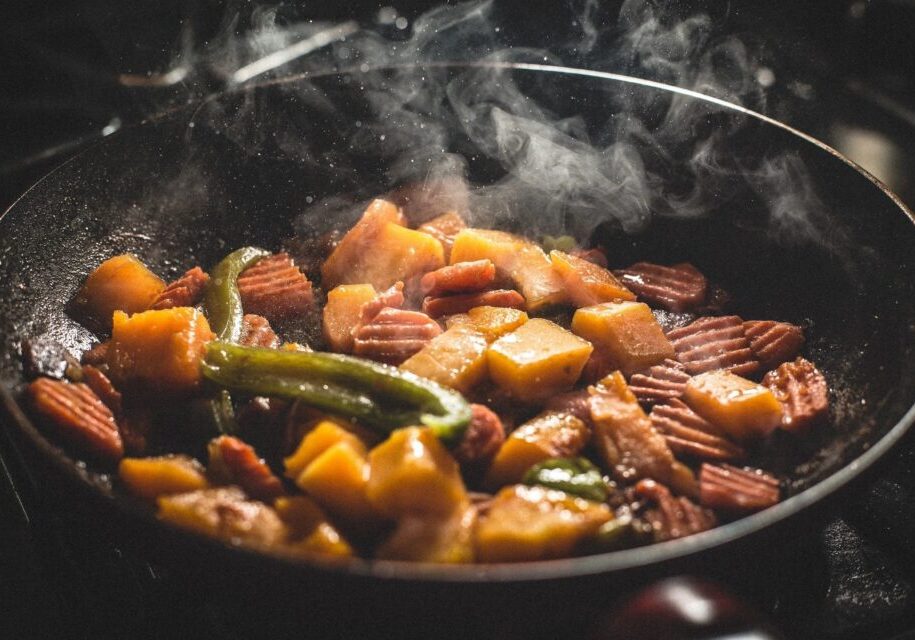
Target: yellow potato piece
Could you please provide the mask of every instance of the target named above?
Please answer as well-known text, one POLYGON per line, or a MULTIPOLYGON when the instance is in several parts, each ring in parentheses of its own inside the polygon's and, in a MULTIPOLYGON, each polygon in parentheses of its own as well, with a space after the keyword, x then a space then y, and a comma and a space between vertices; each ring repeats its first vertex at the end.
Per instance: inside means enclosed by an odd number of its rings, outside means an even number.
POLYGON ((623 300, 634 301, 637 297, 623 285, 609 270, 588 261, 555 249, 549 255, 553 267, 560 276, 566 287, 567 293, 572 304, 577 307, 583 307, 616 300, 623 300))
POLYGON ((363 525, 379 520, 367 497, 367 488, 369 476, 369 466, 363 451, 345 441, 334 444, 326 449, 310 463, 295 481, 296 485, 333 515, 350 523, 363 525))
POLYGON ((574 314, 571 327, 574 333, 588 340, 609 357, 615 366, 627 376, 674 357, 674 350, 648 306, 643 303, 624 301, 604 303, 578 309, 574 314))
POLYGON ((683 399, 694 411, 732 437, 742 440, 766 436, 780 424, 782 416, 782 408, 775 396, 768 388, 724 370, 715 370, 695 376, 688 382, 683 399))
POLYGON ((357 451, 365 455, 366 449, 360 439, 345 427, 333 420, 325 419, 317 423, 302 439, 295 452, 284 460, 285 475, 294 481, 310 463, 327 449, 340 442, 347 442, 357 451))
POLYGON ((488 343, 484 335, 472 326, 458 325, 450 328, 433 339, 418 352, 400 365, 401 369, 432 380, 465 393, 469 391, 486 378, 486 352, 488 343))
POLYGON ((528 321, 515 330, 498 339, 490 346, 487 355, 490 377, 494 382, 517 398, 528 401, 542 400, 562 391, 570 389, 578 379, 582 370, 593 350, 592 345, 556 324, 544 319, 536 318, 528 321))
POLYGON ((294 550, 336 556, 349 557, 354 554, 352 547, 328 520, 321 508, 311 499, 305 496, 284 497, 276 498, 274 505, 278 515, 286 524, 290 532, 290 545, 294 550))
POLYGON ((144 458, 123 458, 119 464, 118 475, 130 493, 152 501, 162 495, 188 492, 206 488, 209 486, 203 467, 197 460, 181 455, 144 458))
POLYGON ((487 487, 495 489, 508 484, 519 482, 527 470, 535 464, 551 458, 576 456, 588 442, 590 435, 589 429, 582 420, 566 413, 552 412, 544 412, 528 422, 523 424, 513 431, 500 447, 488 470, 484 483, 487 487))
POLYGON ((338 286, 328 292, 326 305, 323 310, 322 329, 324 337, 332 351, 347 353, 352 352, 353 340, 352 330, 359 322, 363 305, 376 297, 377 293, 374 287, 369 284, 351 284, 338 286))
POLYGON ((200 363, 207 343, 215 338, 204 315, 195 309, 188 307, 176 307, 171 309, 146 311, 129 316, 121 311, 114 312, 112 333, 107 359, 111 379, 117 384, 176 394, 188 393, 196 390, 201 380, 200 363))
POLYGON ((470 309, 467 314, 467 319, 476 328, 484 334, 487 340, 491 342, 516 329, 528 321, 528 314, 521 310, 504 307, 481 306, 470 309))
POLYGON ((476 560, 483 562, 513 562, 543 560, 567 557, 573 553, 577 545, 596 533, 600 526, 613 519, 613 512, 605 505, 539 486, 513 485, 500 491, 489 506, 486 514, 480 517, 476 530, 476 560))
POLYGON ((331 254, 321 267, 323 285, 327 290, 340 284, 366 282, 355 278, 351 272, 354 265, 365 265, 366 256, 376 245, 381 228, 388 223, 402 225, 407 223, 399 206, 382 199, 375 199, 367 207, 362 217, 344 236, 331 254))
POLYGON ((459 232, 455 238, 450 257, 450 264, 489 258, 495 265, 498 273, 511 279, 525 299, 527 311, 535 311, 547 306, 566 302, 567 298, 561 278, 554 270, 551 262, 539 245, 522 237, 505 232, 484 229, 468 228, 459 232))
POLYGON ((108 324, 111 320, 113 312, 118 310, 128 313, 136 313, 147 309, 166 286, 165 282, 153 273, 132 254, 123 254, 111 258, 103 262, 89 275, 76 297, 76 305, 84 309, 94 320, 108 324))
POLYGON ((445 515, 433 514, 410 514, 400 519, 395 530, 377 550, 375 557, 381 559, 453 564, 474 562, 474 528, 477 512, 475 508, 464 505, 445 515))
POLYGON ((370 501, 379 512, 390 517, 401 517, 411 514, 445 514, 454 510, 458 505, 466 503, 468 498, 458 465, 438 438, 428 428, 408 427, 394 431, 388 439, 373 449, 369 454, 371 472, 367 492, 370 501))

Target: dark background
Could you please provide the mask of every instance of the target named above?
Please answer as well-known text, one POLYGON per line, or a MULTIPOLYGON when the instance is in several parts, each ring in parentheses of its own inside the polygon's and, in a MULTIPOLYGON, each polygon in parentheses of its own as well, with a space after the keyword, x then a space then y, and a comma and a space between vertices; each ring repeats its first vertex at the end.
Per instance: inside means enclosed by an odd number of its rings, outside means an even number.
MULTIPOLYGON (((255 14, 251 2, 96 0, 17 3, 0 11, 0 210, 56 165, 106 133, 218 90, 222 78, 205 63, 192 63, 191 75, 174 85, 155 79, 185 62, 206 59, 200 55, 228 33, 244 34, 255 14)), ((915 2, 824 0, 664 3, 673 15, 706 10, 722 33, 737 34, 774 75, 765 108, 768 113, 828 142, 880 177, 909 203, 915 205, 915 2)), ((32 480, 4 437, 0 442, 0 629, 2 637, 135 635, 144 629, 160 636, 181 628, 182 635, 235 637, 200 593, 197 598, 179 597, 155 570, 108 545, 98 545, 70 515, 46 511, 40 482, 32 480)), ((779 601, 778 593, 762 605, 793 638, 915 638, 915 450, 910 437, 874 480, 856 490, 822 530, 809 566, 802 568, 810 588, 792 589, 792 599, 805 592, 803 603, 779 601)), ((496 2, 493 14, 507 45, 559 49, 567 62, 617 71, 602 44, 586 55, 562 49, 576 33, 572 25, 584 2, 496 2)), ((355 18, 367 26, 376 26, 379 3, 324 1, 287 5, 278 11, 281 23, 355 18)), ((606 28, 610 47, 619 2, 597 3, 593 21, 606 28)), ((410 21, 434 3, 399 2, 391 4, 410 21)))

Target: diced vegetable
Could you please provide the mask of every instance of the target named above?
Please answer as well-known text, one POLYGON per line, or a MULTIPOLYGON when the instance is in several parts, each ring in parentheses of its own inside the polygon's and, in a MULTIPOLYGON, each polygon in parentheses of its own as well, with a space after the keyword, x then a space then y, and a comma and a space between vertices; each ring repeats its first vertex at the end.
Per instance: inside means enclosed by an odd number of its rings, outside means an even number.
POLYGON ((554 270, 548 257, 536 243, 521 237, 505 232, 482 229, 469 228, 461 231, 455 238, 450 258, 451 265, 460 262, 489 259, 494 263, 498 272, 511 279, 524 297, 526 301, 528 311, 535 311, 550 305, 564 303, 567 299, 561 278, 554 270))
POLYGON ((587 499, 602 502, 607 499, 608 493, 607 484, 598 468, 585 458, 581 457, 574 458, 554 458, 535 464, 524 474, 523 483, 529 485, 538 485, 558 490, 587 499))
POLYGON ((456 212, 452 211, 430 220, 418 227, 418 230, 433 236, 441 242, 444 250, 446 260, 449 258, 455 237, 466 225, 462 217, 456 212))
POLYGON ((369 499, 376 509, 387 516, 396 518, 412 514, 444 514, 450 512, 468 500, 458 465, 432 431, 417 427, 408 427, 396 431, 384 442, 372 449, 369 455, 371 470, 368 486, 369 499))
POLYGON ((217 337, 221 340, 231 342, 238 342, 242 333, 244 312, 237 281, 241 273, 262 259, 270 255, 267 251, 252 247, 243 247, 233 252, 226 257, 214 268, 204 293, 204 303, 208 318, 217 337))
POLYGON ((244 347, 218 342, 209 346, 202 366, 203 374, 217 384, 256 395, 292 398, 343 416, 354 417, 379 430, 386 431, 408 424, 424 424, 434 429, 438 436, 449 443, 456 442, 469 424, 471 413, 470 406, 462 396, 431 381, 392 367, 345 355, 314 352, 293 352, 244 347))
POLYGON ((591 344, 549 320, 538 318, 528 321, 514 331, 503 336, 492 344, 487 353, 490 376, 495 383, 519 399, 530 401, 547 398, 559 392, 567 390, 577 381, 593 349, 591 344))
POLYGON ((369 284, 338 285, 328 292, 326 305, 323 310, 323 335, 330 349, 337 352, 351 353, 353 344, 353 331, 360 322, 362 306, 374 299, 377 293, 374 287, 369 284))
POLYGON ((159 517, 176 525, 235 544, 243 542, 268 546, 282 544, 288 536, 288 530, 273 508, 257 501, 247 500, 242 490, 236 487, 219 487, 172 495, 162 495, 157 500, 159 517))
POLYGON ((605 351, 617 367, 627 376, 660 363, 666 359, 675 357, 674 350, 648 306, 642 303, 625 301, 605 303, 578 309, 573 316, 572 332, 592 342, 597 349, 605 351))
POLYGON ((465 393, 469 391, 486 377, 486 353, 488 345, 486 337, 471 326, 459 325, 451 328, 434 338, 419 351, 400 365, 401 369, 465 393))
POLYGON ((492 342, 506 334, 512 332, 528 321, 528 315, 523 311, 517 309, 506 307, 481 306, 470 309, 467 313, 467 317, 474 327, 483 333, 488 341, 492 342))
POLYGON ((693 410, 729 435, 739 440, 743 440, 765 436, 780 425, 782 418, 782 407, 772 391, 761 385, 724 370, 715 370, 693 377, 687 384, 683 399, 693 410))
POLYGON ((209 484, 204 473, 204 468, 197 460, 184 455, 168 455, 160 457, 140 458, 125 458, 121 460, 118 471, 120 479, 131 493, 147 500, 153 500, 163 495, 185 493, 207 488, 209 484))
POLYGON ((338 422, 330 419, 324 419, 317 423, 305 436, 293 454, 284 459, 285 475, 292 480, 296 479, 315 458, 332 446, 341 442, 346 442, 355 450, 364 454, 368 452, 358 436, 338 422))
POLYGON ((553 412, 548 411, 521 425, 510 434, 496 454, 486 476, 485 485, 494 488, 521 481, 527 471, 535 464, 554 458, 563 458, 576 456, 588 442, 590 435, 588 427, 582 420, 567 413, 553 412))
POLYGON ((365 259, 365 254, 376 244, 380 229, 387 223, 402 225, 406 222, 401 210, 396 204, 382 199, 375 199, 368 205, 362 217, 343 237, 321 268, 323 284, 327 290, 343 283, 356 283, 361 281, 353 279, 351 270, 354 265, 365 259))
POLYGON ((368 499, 367 492, 369 476, 369 467, 363 447, 344 441, 330 446, 314 459, 295 480, 296 485, 317 501, 320 505, 336 517, 352 524, 369 527, 380 518, 368 499))
POLYGON ((200 364, 207 345, 215 336, 203 314, 190 307, 175 307, 170 309, 146 311, 129 316, 120 310, 114 313, 112 334, 107 358, 112 380, 117 384, 175 394, 192 392, 197 389, 201 380, 200 364))
POLYGON ((553 267, 559 275, 566 288, 567 295, 574 306, 579 307, 584 307, 616 300, 634 301, 636 297, 608 270, 593 263, 562 251, 554 250, 549 255, 553 267))
POLYGON ((289 530, 289 545, 297 551, 309 552, 341 557, 351 557, 354 553, 352 547, 330 522, 317 504, 306 496, 278 497, 274 503, 274 508, 289 530))
POLYGON ((474 562, 473 535, 477 512, 474 507, 462 506, 445 515, 411 514, 400 519, 395 530, 379 548, 376 553, 376 558, 385 559, 454 564, 474 562))
POLYGON ((537 486, 513 485, 500 491, 489 506, 485 515, 481 515, 476 530, 476 556, 482 562, 510 562, 542 560, 565 557, 571 554, 579 544, 595 535, 601 526, 613 519, 613 514, 607 506, 559 491, 537 486))
POLYGON ((78 307, 85 310, 91 318, 108 327, 114 311, 133 313, 145 311, 165 288, 166 283, 152 272, 132 254, 123 254, 111 258, 105 261, 90 274, 77 294, 75 302, 78 307))

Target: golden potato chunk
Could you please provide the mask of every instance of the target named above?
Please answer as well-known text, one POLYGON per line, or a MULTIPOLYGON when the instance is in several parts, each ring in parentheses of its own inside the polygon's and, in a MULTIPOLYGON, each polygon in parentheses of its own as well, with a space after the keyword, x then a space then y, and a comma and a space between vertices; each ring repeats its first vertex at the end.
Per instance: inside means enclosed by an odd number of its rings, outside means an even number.
POLYGON ((470 309, 467 313, 467 318, 477 329, 483 333, 488 341, 492 342, 506 334, 515 330, 528 321, 528 313, 514 308, 504 307, 481 306, 470 309))
POLYGON ((188 307, 175 307, 169 309, 147 311, 131 315, 118 311, 114 312, 112 333, 107 355, 111 378, 117 385, 178 394, 191 392, 197 389, 201 379, 200 364, 207 343, 215 338, 204 315, 195 309, 188 307))
POLYGON ((564 492, 537 486, 514 485, 499 491, 485 514, 480 516, 476 530, 476 560, 483 562, 513 562, 543 560, 567 557, 573 553, 576 546, 595 534, 600 526, 613 519, 613 513, 606 505, 570 495, 564 492))
POLYGON ((321 268, 323 285, 327 290, 343 283, 351 283, 368 282, 364 280, 354 279, 351 272, 354 265, 366 263, 366 257, 376 245, 379 234, 383 226, 389 223, 404 225, 406 221, 400 208, 394 203, 381 199, 375 199, 368 205, 362 217, 343 237, 321 268))
POLYGON ((353 330, 359 322, 363 305, 376 298, 377 292, 371 284, 352 284, 350 285, 340 285, 329 291, 327 295, 327 302, 323 310, 322 327, 323 335, 331 350, 337 352, 348 353, 352 351, 354 337, 353 330))
POLYGON ((486 377, 486 354, 488 343, 483 333, 468 325, 458 325, 450 328, 434 338, 419 351, 400 365, 401 369, 432 380, 462 392, 468 392, 486 377))
POLYGON ((369 501, 367 495, 369 476, 369 466, 362 443, 355 445, 349 441, 342 441, 330 446, 308 464, 295 481, 296 485, 334 516, 348 523, 363 526, 379 521, 377 513, 369 501))
POLYGON ((453 564, 474 562, 473 534, 477 511, 473 506, 462 505, 450 513, 442 515, 436 514, 410 514, 400 519, 395 530, 376 552, 376 558, 384 559, 453 564))
POLYGON ((549 255, 553 267, 560 276, 566 288, 567 294, 572 304, 577 307, 584 307, 616 300, 634 301, 637 297, 630 291, 607 269, 583 259, 555 249, 549 255))
POLYGON ((468 500, 466 491, 458 465, 438 438, 428 428, 408 427, 394 431, 388 439, 377 446, 368 454, 371 471, 368 486, 368 498, 378 511, 390 517, 401 517, 411 514, 447 514, 468 500))
POLYGON ((450 257, 450 264, 485 259, 489 259, 494 263, 499 274, 511 279, 525 299, 527 311, 535 311, 549 305, 560 304, 567 300, 562 280, 554 270, 551 262, 539 245, 522 237, 505 232, 484 229, 466 228, 456 235, 450 257))
POLYGON ((528 321, 514 331, 503 336, 494 342, 486 353, 491 380, 519 399, 530 401, 541 400, 572 387, 578 379, 585 364, 593 351, 591 344, 549 320, 537 318, 528 321))
POLYGON ((170 455, 161 457, 139 458, 123 458, 119 464, 118 475, 130 493, 148 500, 153 500, 162 495, 182 493, 203 489, 209 486, 203 466, 195 459, 182 455, 170 455))
POLYGON ((352 547, 330 522, 319 506, 311 499, 305 496, 284 497, 275 499, 274 508, 289 530, 288 544, 291 550, 350 558, 354 553, 352 547))
POLYGON ((123 254, 111 258, 103 262, 90 274, 77 294, 75 302, 78 307, 84 309, 89 316, 106 326, 110 324, 113 312, 118 310, 128 313, 135 313, 147 310, 159 294, 165 289, 166 283, 152 272, 132 254, 123 254))
POLYGON ((605 353, 616 367, 627 376, 674 357, 674 350, 648 306, 643 303, 626 301, 604 303, 578 309, 574 314, 571 327, 574 333, 592 342, 597 349, 605 353))
POLYGON ((343 442, 350 444, 354 450, 366 454, 366 449, 360 438, 343 425, 333 420, 325 419, 319 421, 302 439, 295 452, 284 459, 285 475, 289 478, 295 480, 313 460, 333 445, 343 442))
POLYGON ((569 457, 577 455, 589 441, 590 431, 585 423, 578 418, 566 413, 548 411, 523 424, 513 431, 501 445, 488 470, 485 480, 485 485, 493 489, 509 484, 519 482, 527 470, 535 464, 551 458, 569 457))
POLYGON ((770 389, 725 370, 715 370, 692 377, 687 384, 683 399, 694 411, 732 437, 742 440, 766 436, 782 422, 782 407, 770 389))

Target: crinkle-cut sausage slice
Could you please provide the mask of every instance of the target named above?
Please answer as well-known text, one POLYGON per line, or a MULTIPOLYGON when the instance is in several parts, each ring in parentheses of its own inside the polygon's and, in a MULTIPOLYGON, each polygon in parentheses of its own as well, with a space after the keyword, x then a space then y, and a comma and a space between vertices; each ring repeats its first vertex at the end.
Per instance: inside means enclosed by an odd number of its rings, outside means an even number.
POLYGON ((491 460, 505 440, 505 431, 500 417, 483 404, 471 404, 472 415, 470 423, 460 443, 453 451, 454 458, 462 465, 473 465, 484 464, 491 460))
POLYGON ((273 330, 268 320, 261 316, 254 314, 245 314, 243 317, 242 332, 238 343, 244 346, 252 346, 270 348, 277 348, 280 343, 278 336, 273 330))
POLYGON ((424 295, 433 296, 439 296, 444 294, 480 292, 484 290, 492 284, 496 276, 495 264, 490 259, 482 259, 473 261, 461 262, 441 268, 425 274, 420 281, 420 286, 424 295))
POLYGON ((717 369, 724 369, 741 376, 748 376, 758 372, 760 365, 744 333, 743 320, 738 316, 702 317, 686 326, 670 331, 667 336, 676 351, 677 359, 685 365, 688 373, 695 375, 717 369))
POLYGON ((599 248, 593 248, 587 249, 577 248, 570 251, 570 255, 592 263, 606 269, 608 265, 608 261, 605 252, 599 248))
POLYGON ((703 505, 712 508, 730 511, 757 511, 774 505, 780 501, 779 481, 773 476, 759 469, 740 468, 725 464, 719 465, 704 463, 700 471, 700 498, 703 505))
POLYGON ((115 387, 108 377, 98 368, 92 365, 83 365, 82 370, 83 380, 87 385, 112 412, 116 419, 122 412, 123 398, 121 393, 115 387))
POLYGON ((655 429, 664 436, 670 449, 677 455, 702 460, 729 461, 742 459, 746 454, 741 447, 721 436, 713 425, 690 409, 685 403, 678 399, 672 399, 669 403, 656 405, 649 416, 655 429))
POLYGON ((705 276, 689 263, 683 263, 667 266, 646 262, 638 262, 627 268, 615 272, 625 286, 643 300, 651 304, 676 312, 681 312, 695 309, 705 301, 708 284, 705 276))
POLYGON ((392 286, 378 294, 371 300, 363 304, 360 313, 359 325, 354 328, 354 334, 358 331, 359 327, 372 321, 383 308, 392 308, 399 309, 403 307, 405 301, 405 297, 403 293, 404 285, 403 281, 398 281, 392 286))
POLYGON ((285 493, 281 480, 274 474, 264 460, 258 457, 253 447, 232 436, 220 436, 209 443, 209 472, 238 485, 251 497, 268 503, 285 493))
POLYGON ((587 389, 575 390, 553 396, 547 400, 544 408, 557 413, 563 413, 571 415, 584 421, 589 427, 591 422, 591 410, 590 401, 591 395, 587 389))
POLYGON ((525 299, 521 294, 513 290, 498 289, 476 293, 435 297, 427 297, 423 300, 422 307, 423 311, 434 318, 468 312, 472 308, 481 306, 504 307, 519 309, 524 309, 525 299))
POLYGON ((718 523, 713 512, 696 504, 686 497, 674 497, 666 487, 651 479, 645 479, 638 482, 635 487, 635 495, 647 503, 642 518, 650 524, 653 530, 655 541, 660 542, 680 538, 713 528, 718 523))
POLYGON ((801 356, 792 362, 783 364, 763 378, 762 384, 771 390, 783 407, 782 428, 789 431, 800 431, 825 418, 828 412, 828 386, 824 376, 813 364, 801 356))
POLYGON ((149 309, 158 310, 176 307, 195 306, 202 298, 204 290, 209 280, 209 275, 198 266, 196 266, 185 272, 182 276, 168 284, 164 290, 158 295, 149 309))
POLYGON ((369 323, 360 327, 354 335, 354 354, 389 364, 400 364, 423 348, 428 342, 441 333, 441 327, 425 313, 385 307, 369 323))
POLYGON ((313 303, 312 284, 297 266, 289 255, 285 252, 266 257, 241 273, 237 281, 239 291, 245 312, 260 315, 275 321, 302 314, 309 310, 313 303))
POLYGON ((761 363, 764 369, 769 370, 796 357, 804 343, 804 335, 801 327, 786 322, 768 321, 745 321, 744 326, 744 332, 750 343, 751 348, 761 363))
POLYGON ((641 404, 648 406, 666 402, 682 396, 690 377, 684 365, 677 360, 667 359, 660 364, 651 367, 644 372, 634 374, 629 381, 629 387, 641 404))
POLYGON ((81 364, 99 366, 106 364, 110 345, 110 341, 104 341, 95 345, 83 353, 80 359, 81 364))
POLYGON ((120 459, 123 455, 123 444, 112 412, 91 389, 88 385, 81 383, 72 384, 47 378, 40 378, 30 383, 28 391, 34 407, 39 414, 48 419, 64 438, 88 452, 108 461, 120 459))

